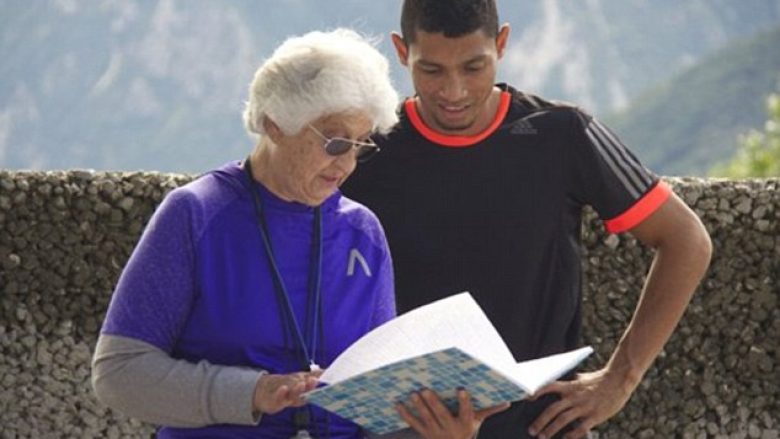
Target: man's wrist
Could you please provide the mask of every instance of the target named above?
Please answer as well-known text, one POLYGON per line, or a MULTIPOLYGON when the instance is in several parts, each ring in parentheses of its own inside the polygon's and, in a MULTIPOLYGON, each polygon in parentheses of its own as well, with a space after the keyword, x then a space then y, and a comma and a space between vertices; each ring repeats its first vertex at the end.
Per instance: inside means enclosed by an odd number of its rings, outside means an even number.
POLYGON ((620 362, 613 359, 606 367, 606 372, 613 382, 617 384, 626 394, 631 394, 637 388, 644 376, 646 370, 638 366, 633 366, 628 362, 620 362))

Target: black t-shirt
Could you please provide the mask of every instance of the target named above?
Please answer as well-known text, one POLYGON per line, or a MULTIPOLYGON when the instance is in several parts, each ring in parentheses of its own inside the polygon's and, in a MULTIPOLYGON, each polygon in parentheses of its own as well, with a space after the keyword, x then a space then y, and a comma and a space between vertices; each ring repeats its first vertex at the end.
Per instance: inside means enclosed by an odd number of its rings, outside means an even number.
MULTIPOLYGON (((474 137, 445 136, 424 126, 411 99, 400 110, 400 122, 390 134, 377 140, 383 150, 371 161, 360 165, 342 189, 346 195, 368 206, 377 214, 386 232, 394 264, 399 313, 461 291, 470 291, 509 346, 518 362, 575 348, 580 341, 581 310, 580 225, 583 205, 592 205, 612 232, 626 231, 640 222, 664 202, 670 191, 631 154, 605 126, 575 107, 549 102, 502 84, 502 100, 492 126, 474 137)), ((490 435, 487 423, 480 437, 503 437, 490 435)))

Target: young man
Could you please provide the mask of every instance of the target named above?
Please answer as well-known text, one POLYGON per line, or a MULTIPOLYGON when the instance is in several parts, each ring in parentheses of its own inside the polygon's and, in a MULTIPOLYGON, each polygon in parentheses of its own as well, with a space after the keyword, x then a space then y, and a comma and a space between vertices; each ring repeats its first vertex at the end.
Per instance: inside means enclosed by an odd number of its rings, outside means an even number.
MULTIPOLYGON (((582 437, 622 408, 673 331, 710 261, 711 240, 696 215, 655 175, 648 171, 604 125, 575 107, 554 103, 495 82, 497 64, 504 54, 510 26, 498 26, 495 0, 404 0, 401 22, 402 35, 391 35, 401 63, 410 70, 416 92, 400 109, 400 123, 381 143, 382 153, 373 161, 360 166, 343 191, 376 212, 385 228, 394 260, 399 312, 451 294, 469 290, 486 311, 519 361, 572 349, 580 343, 581 311, 580 228, 582 207, 591 204, 605 221, 608 232, 628 232, 656 251, 637 309, 610 360, 598 371, 573 376, 540 390, 533 401, 516 403, 508 410, 488 418, 479 430, 479 438, 552 437, 565 431, 568 438, 582 437)), ((427 396, 432 409, 419 418, 408 418, 418 431, 433 431, 456 421, 427 396)))

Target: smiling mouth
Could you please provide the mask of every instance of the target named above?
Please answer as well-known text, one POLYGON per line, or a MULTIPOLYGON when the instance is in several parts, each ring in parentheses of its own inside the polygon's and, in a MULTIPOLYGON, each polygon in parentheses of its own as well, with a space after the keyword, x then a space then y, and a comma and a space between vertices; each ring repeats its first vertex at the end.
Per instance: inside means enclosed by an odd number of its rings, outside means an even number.
POLYGON ((457 115, 462 113, 466 111, 469 107, 469 105, 439 105, 439 107, 444 113, 449 114, 457 115))

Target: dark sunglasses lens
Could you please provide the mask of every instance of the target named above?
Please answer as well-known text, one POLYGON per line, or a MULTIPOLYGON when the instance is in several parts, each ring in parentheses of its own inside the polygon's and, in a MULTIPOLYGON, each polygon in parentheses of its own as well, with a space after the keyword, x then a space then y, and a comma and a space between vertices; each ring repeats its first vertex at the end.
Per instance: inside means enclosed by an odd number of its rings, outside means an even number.
POLYGON ((379 148, 375 146, 364 146, 360 146, 358 150, 357 159, 359 162, 363 162, 367 161, 373 157, 379 152, 379 148))
POLYGON ((325 150, 329 155, 336 156, 341 155, 351 150, 352 146, 352 142, 344 139, 331 139, 325 146, 325 150))

